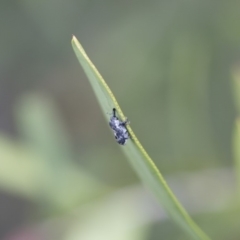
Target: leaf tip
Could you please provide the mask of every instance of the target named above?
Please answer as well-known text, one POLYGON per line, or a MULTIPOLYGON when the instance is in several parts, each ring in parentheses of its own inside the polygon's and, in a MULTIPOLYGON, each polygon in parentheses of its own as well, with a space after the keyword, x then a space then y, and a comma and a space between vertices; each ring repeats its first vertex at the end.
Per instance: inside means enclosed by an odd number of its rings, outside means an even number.
POLYGON ((71 41, 72 43, 77 41, 77 37, 76 39, 75 35, 72 34, 72 38, 71 41))

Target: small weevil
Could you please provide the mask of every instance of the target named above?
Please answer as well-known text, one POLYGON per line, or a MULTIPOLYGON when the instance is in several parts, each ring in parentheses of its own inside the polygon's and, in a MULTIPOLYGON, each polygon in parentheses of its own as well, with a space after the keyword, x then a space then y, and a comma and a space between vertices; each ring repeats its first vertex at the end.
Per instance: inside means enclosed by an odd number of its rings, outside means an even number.
POLYGON ((117 109, 113 108, 113 114, 111 118, 110 119, 109 124, 112 129, 113 130, 116 141, 120 144, 123 145, 126 143, 127 139, 129 139, 129 134, 127 129, 126 126, 129 122, 128 120, 124 121, 125 122, 120 121, 116 115, 116 110, 117 109))

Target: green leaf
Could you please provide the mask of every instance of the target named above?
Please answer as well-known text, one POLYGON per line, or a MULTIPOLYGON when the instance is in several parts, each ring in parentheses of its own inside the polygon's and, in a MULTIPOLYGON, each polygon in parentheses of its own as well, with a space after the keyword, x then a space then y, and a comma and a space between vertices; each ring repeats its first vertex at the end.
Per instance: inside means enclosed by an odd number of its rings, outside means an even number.
MULTIPOLYGON (((135 170, 144 183, 155 195, 175 222, 179 225, 195 239, 210 239, 194 222, 176 198, 156 166, 137 138, 129 125, 127 127, 131 137, 131 139, 125 146, 121 147, 135 170)), ((106 115, 106 112, 111 112, 114 106, 117 110, 118 114, 122 120, 125 120, 124 115, 115 97, 105 81, 91 61, 78 41, 74 35, 71 42, 76 55, 86 74, 102 109, 107 122, 109 120, 106 115)))

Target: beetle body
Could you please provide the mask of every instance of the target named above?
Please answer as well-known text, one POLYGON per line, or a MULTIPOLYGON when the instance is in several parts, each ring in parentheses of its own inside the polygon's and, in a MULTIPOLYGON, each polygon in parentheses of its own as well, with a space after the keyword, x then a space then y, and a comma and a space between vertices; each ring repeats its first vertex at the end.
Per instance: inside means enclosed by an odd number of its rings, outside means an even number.
POLYGON ((125 122, 120 121, 116 115, 116 110, 117 109, 113 108, 113 114, 111 118, 110 119, 109 124, 114 133, 115 138, 117 142, 121 145, 124 145, 129 138, 129 134, 127 129, 126 126, 128 124, 128 120, 124 121, 125 122))

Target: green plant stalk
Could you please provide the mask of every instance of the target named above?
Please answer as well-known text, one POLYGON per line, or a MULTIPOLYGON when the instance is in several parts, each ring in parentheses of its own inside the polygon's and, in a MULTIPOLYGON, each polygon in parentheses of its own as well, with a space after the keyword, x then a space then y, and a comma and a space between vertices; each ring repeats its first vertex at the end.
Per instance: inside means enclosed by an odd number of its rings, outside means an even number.
POLYGON ((240 121, 238 118, 235 122, 235 124, 233 134, 233 153, 235 164, 235 170, 237 185, 237 193, 238 201, 240 198, 240 147, 239 149, 240 143, 240 121))
POLYGON ((237 196, 240 200, 240 147, 239 149, 240 143, 240 97, 240 73, 238 69, 239 68, 233 68, 231 72, 232 74, 232 86, 233 98, 237 113, 237 117, 235 121, 235 125, 233 131, 233 153, 235 164, 235 171, 237 183, 237 196))
MULTIPOLYGON (((179 225, 195 239, 198 240, 210 240, 210 238, 199 228, 179 202, 169 187, 158 169, 137 138, 130 126, 128 124, 127 128, 132 139, 124 146, 121 146, 128 159, 139 176, 144 183, 155 195, 175 222, 179 225)), ((87 76, 105 116, 106 120, 109 121, 105 112, 111 112, 114 106, 117 110, 118 114, 122 120, 126 119, 115 97, 105 81, 91 61, 75 36, 72 37, 72 45, 75 53, 87 76)))

